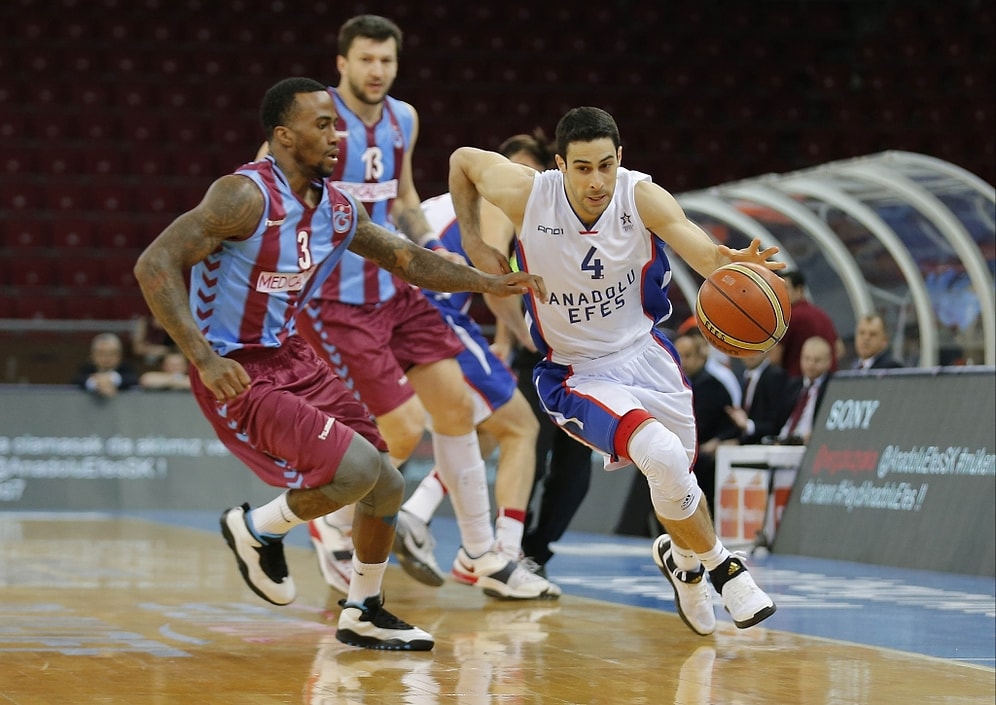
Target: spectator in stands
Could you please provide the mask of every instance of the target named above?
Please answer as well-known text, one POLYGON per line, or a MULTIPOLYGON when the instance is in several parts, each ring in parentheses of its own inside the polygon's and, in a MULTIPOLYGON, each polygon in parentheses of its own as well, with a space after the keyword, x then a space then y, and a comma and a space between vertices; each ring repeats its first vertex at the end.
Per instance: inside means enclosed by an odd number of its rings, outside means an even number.
MULTIPOLYGON (((709 354, 705 364, 705 369, 722 383, 730 394, 734 406, 740 406, 742 402, 742 385, 731 365, 730 357, 713 346, 709 346, 709 354)), ((693 330, 697 329, 697 320, 694 314, 684 320, 678 328, 676 332, 675 338, 693 330)))
POLYGON ((691 386, 693 394, 693 409, 696 423, 698 447, 694 470, 703 493, 711 505, 714 500, 715 478, 715 453, 720 444, 736 443, 740 435, 740 430, 725 409, 733 405, 733 401, 725 385, 706 368, 711 347, 697 327, 676 338, 675 347, 680 357, 681 366, 691 386))
POLYGON ((884 318, 878 314, 868 314, 861 317, 856 326, 854 341, 856 357, 852 368, 865 370, 876 369, 893 369, 903 367, 901 363, 892 356, 889 350, 890 339, 886 329, 884 318))
POLYGON ((808 444, 811 435, 816 415, 822 402, 831 374, 832 352, 830 344, 820 336, 812 336, 803 343, 801 361, 802 374, 793 385, 793 406, 789 416, 778 435, 776 442, 783 444, 808 444))
POLYGON ((190 381, 188 373, 188 362, 185 356, 177 351, 170 351, 163 356, 160 369, 148 371, 142 374, 139 379, 139 385, 144 390, 158 390, 162 391, 177 390, 190 390, 190 381))
POLYGON ((732 405, 725 410, 741 432, 739 443, 745 445, 760 443, 763 437, 777 435, 788 418, 793 405, 792 380, 782 367, 770 363, 770 351, 742 358, 744 368, 742 393, 743 399, 742 406, 732 405))
POLYGON ((92 339, 89 361, 79 367, 72 383, 98 396, 109 398, 115 396, 119 391, 129 389, 138 384, 138 374, 136 368, 124 358, 122 341, 116 334, 108 332, 99 334, 92 339))
POLYGON ((153 316, 138 316, 133 320, 134 325, 131 338, 133 355, 147 366, 158 366, 169 352, 175 351, 172 341, 167 333, 153 316))
POLYGON ((800 363, 802 345, 809 338, 815 335, 823 337, 831 345, 831 371, 836 371, 839 358, 845 354, 844 345, 829 314, 810 300, 807 293, 805 277, 801 271, 795 270, 781 273, 786 283, 791 304, 791 318, 785 335, 771 352, 771 361, 782 366, 791 377, 798 377, 802 374, 800 363))

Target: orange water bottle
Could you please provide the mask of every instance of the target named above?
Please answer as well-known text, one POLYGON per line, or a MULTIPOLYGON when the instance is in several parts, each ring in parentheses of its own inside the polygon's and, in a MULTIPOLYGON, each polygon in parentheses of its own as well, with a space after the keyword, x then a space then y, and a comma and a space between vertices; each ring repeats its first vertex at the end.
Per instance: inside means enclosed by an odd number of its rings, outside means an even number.
POLYGON ((763 531, 764 515, 768 497, 763 473, 756 472, 744 489, 743 512, 743 533, 745 539, 753 539, 759 531, 763 531))

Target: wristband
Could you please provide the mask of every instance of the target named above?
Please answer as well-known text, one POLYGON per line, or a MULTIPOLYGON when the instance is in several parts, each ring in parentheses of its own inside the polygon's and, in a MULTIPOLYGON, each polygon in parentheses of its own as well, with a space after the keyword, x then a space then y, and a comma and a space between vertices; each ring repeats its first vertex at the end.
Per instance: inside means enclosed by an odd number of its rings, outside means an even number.
POLYGON ((431 250, 435 250, 446 249, 443 243, 437 238, 434 237, 427 240, 423 243, 423 247, 431 250))

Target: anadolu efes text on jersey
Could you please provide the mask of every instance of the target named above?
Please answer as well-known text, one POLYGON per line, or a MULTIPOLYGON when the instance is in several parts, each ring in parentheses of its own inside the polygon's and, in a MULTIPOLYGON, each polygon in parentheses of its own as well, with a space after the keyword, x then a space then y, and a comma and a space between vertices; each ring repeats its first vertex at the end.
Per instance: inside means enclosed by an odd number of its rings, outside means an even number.
POLYGON ((221 356, 242 348, 277 347, 296 330, 295 316, 338 264, 356 232, 358 206, 352 197, 336 189, 328 181, 322 182, 322 197, 315 208, 308 207, 291 190, 284 176, 270 157, 241 167, 236 173, 252 180, 264 194, 265 213, 253 234, 245 240, 228 240, 191 270, 190 307, 195 320, 214 350, 221 356))
POLYGON ((542 304, 530 296, 527 300, 534 338, 545 344, 554 363, 569 364, 598 358, 626 348, 649 333, 656 324, 670 316, 671 306, 666 293, 672 275, 663 242, 646 228, 635 208, 634 185, 651 177, 619 167, 614 198, 592 228, 585 228, 566 198, 562 172, 550 170, 537 174, 524 212, 522 228, 517 237, 516 252, 521 269, 543 277, 549 292, 549 303, 542 304))

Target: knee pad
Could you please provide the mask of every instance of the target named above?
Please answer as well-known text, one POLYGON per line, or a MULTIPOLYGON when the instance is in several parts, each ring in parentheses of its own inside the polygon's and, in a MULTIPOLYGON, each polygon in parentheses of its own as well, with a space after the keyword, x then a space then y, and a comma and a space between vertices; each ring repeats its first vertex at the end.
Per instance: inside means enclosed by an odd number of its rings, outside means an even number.
POLYGON ((690 468, 694 452, 685 449, 676 435, 656 420, 644 427, 631 438, 628 448, 629 457, 647 478, 655 511, 664 519, 679 520, 688 518, 695 512, 702 493, 690 468))

